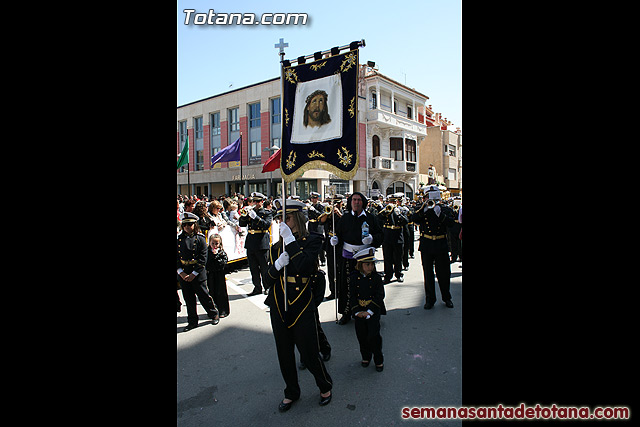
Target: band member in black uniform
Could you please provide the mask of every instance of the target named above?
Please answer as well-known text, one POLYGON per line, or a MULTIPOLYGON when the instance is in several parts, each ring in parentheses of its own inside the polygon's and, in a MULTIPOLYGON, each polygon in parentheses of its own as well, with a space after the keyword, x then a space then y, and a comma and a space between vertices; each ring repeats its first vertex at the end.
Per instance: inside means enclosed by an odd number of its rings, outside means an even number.
POLYGON ((396 205, 396 201, 404 195, 396 193, 388 197, 388 201, 390 202, 380 214, 378 218, 384 234, 384 240, 382 244, 384 264, 384 280, 385 284, 391 282, 391 277, 395 274, 397 281, 401 283, 404 281, 402 270, 402 262, 404 239, 403 227, 408 223, 407 217, 401 212, 400 208, 396 205))
POLYGON ((451 227, 448 228, 448 239, 450 248, 451 256, 450 263, 456 262, 459 256, 461 262, 462 261, 461 240, 460 242, 459 235, 462 227, 458 220, 459 214, 459 208, 456 204, 452 209, 452 216, 454 219, 455 224, 451 227))
POLYGON ((421 254, 421 258, 424 277, 424 283, 426 298, 424 309, 431 309, 437 300, 435 290, 434 265, 442 299, 448 308, 453 308, 450 291, 450 266, 447 241, 446 237, 447 227, 455 224, 453 219, 442 208, 439 203, 441 196, 437 185, 428 185, 425 190, 425 203, 412 215, 411 220, 420 226, 420 239, 419 250, 421 254))
POLYGON ((198 216, 190 212, 185 212, 181 225, 183 231, 177 238, 177 271, 180 285, 187 308, 187 315, 188 323, 183 332, 188 331, 197 327, 198 323, 198 318, 196 302, 196 296, 215 326, 219 323, 219 313, 207 289, 207 276, 205 267, 207 259, 207 245, 204 235, 200 233, 198 225, 198 216))
MULTIPOLYGON (((276 345, 280 369, 286 385, 284 392, 285 398, 278 407, 281 412, 289 410, 293 402, 300 398, 300 388, 298 382, 294 348, 297 347, 307 368, 313 375, 321 394, 320 405, 324 406, 331 401, 332 380, 320 356, 313 295, 310 277, 317 272, 318 266, 317 254, 322 245, 322 238, 316 234, 310 235, 305 227, 306 218, 302 210, 306 206, 299 201, 287 200, 286 205, 287 210, 285 223, 280 222, 280 240, 272 246, 269 255, 269 268, 267 274, 266 286, 271 289, 265 301, 270 308, 271 323, 276 345), (286 267, 286 283, 284 279, 284 267, 286 267), (284 293, 285 285, 287 290, 286 302, 284 293)), ((282 216, 282 200, 276 200, 275 204, 279 211, 276 216, 282 216)))
MULTIPOLYGON (((409 222, 409 232, 410 244, 405 246, 409 247, 408 248, 408 256, 410 259, 414 259, 414 254, 415 232, 415 226, 413 222, 409 222)), ((414 199, 409 207, 409 212, 406 217, 410 218, 414 214, 417 207, 414 199)))
MULTIPOLYGON (((323 214, 323 205, 318 201, 320 194, 316 192, 310 192, 310 199, 311 205, 308 209, 308 232, 316 232, 324 235, 324 224, 319 221, 319 217, 323 214)), ((324 266, 326 261, 324 247, 319 253, 319 257, 321 266, 324 266)))
POLYGON ((350 301, 349 305, 351 314, 355 320, 355 329, 362 357, 361 366, 367 367, 371 360, 372 354, 378 373, 383 370, 382 338, 380 334, 380 315, 386 315, 386 308, 384 304, 385 292, 381 277, 375 270, 375 249, 370 247, 360 251, 353 257, 358 260, 350 282, 350 301))
POLYGON ((263 201, 265 197, 262 193, 254 192, 252 195, 252 199, 255 203, 252 208, 244 208, 239 220, 240 227, 248 227, 248 234, 245 241, 245 247, 247 254, 247 259, 249 266, 254 287, 253 291, 247 295, 251 296, 261 294, 263 289, 261 282, 261 277, 263 284, 266 280, 267 262, 267 255, 270 245, 270 238, 269 229, 271 225, 273 217, 271 211, 267 211, 262 208, 263 201))
POLYGON ((383 241, 383 232, 372 214, 366 214, 367 198, 359 192, 354 192, 347 200, 347 208, 342 217, 339 227, 336 227, 336 236, 331 237, 330 242, 332 246, 343 244, 341 257, 337 254, 340 272, 337 292, 338 302, 338 311, 343 315, 338 323, 342 325, 348 323, 351 317, 348 305, 350 276, 355 267, 356 261, 352 256, 366 246, 380 247, 383 241))
MULTIPOLYGON (((403 259, 402 257, 403 270, 408 270, 409 264, 409 255, 413 260, 414 234, 414 222, 409 222, 403 226, 404 243, 403 248, 403 259)), ((400 206, 401 211, 409 218, 415 212, 415 208, 408 204, 406 205, 400 206)))
POLYGON ((339 282, 339 277, 340 273, 339 264, 336 264, 336 259, 341 259, 342 247, 341 243, 335 247, 335 259, 333 246, 330 245, 329 241, 331 237, 335 236, 334 225, 334 219, 336 229, 339 225, 343 211, 342 206, 344 199, 344 195, 337 193, 331 201, 332 207, 329 213, 325 213, 326 209, 325 207, 323 213, 318 220, 324 225, 325 239, 324 249, 327 255, 327 266, 330 294, 327 298, 328 301, 336 298, 336 293, 335 284, 339 282), (337 277, 334 276, 334 264, 335 266, 335 272, 337 277))

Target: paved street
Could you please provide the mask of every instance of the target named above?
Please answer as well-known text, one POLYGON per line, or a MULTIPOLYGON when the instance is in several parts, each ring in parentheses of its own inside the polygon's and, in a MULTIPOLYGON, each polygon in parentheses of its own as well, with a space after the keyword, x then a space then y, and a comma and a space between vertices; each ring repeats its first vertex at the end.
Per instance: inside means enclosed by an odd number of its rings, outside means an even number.
MULTIPOLYGON (((302 396, 287 413, 280 413, 277 406, 283 398, 284 382, 280 373, 267 307, 263 303, 266 295, 246 296, 253 288, 248 267, 226 276, 231 313, 214 327, 199 304, 200 327, 185 333, 181 332, 187 322, 185 304, 177 315, 177 423, 179 427, 202 426, 250 426, 263 425, 294 426, 307 425, 388 426, 416 423, 400 418, 403 406, 460 406, 462 402, 462 270, 459 261, 451 265, 451 292, 454 309, 446 308, 440 298, 440 292, 436 283, 438 301, 432 310, 423 310, 425 300, 422 269, 416 241, 414 259, 410 260, 409 271, 404 272, 405 283, 393 281, 385 286, 387 315, 381 317, 381 334, 383 339, 384 371, 379 373, 372 362, 368 368, 362 368, 353 321, 343 326, 336 324, 335 301, 325 301, 319 306, 320 319, 332 349, 331 359, 325 365, 333 380, 333 400, 325 408, 318 405, 320 397, 312 375, 306 370, 298 372, 302 396)), ((429 424, 461 425, 457 420, 420 421, 420 425, 429 424)), ((383 262, 375 264, 378 271, 383 271, 383 262)), ((382 249, 377 249, 376 258, 382 259, 382 249)))

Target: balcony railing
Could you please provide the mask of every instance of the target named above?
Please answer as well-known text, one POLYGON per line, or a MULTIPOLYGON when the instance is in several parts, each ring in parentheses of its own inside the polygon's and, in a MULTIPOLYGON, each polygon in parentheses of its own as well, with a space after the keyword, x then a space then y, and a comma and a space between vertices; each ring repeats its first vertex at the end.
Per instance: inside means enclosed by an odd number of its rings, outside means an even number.
POLYGON ((399 172, 417 172, 417 162, 401 161, 397 161, 390 158, 382 157, 379 156, 371 158, 371 168, 374 169, 385 170, 399 172))
POLYGON ((392 159, 378 156, 377 157, 373 157, 371 160, 371 168, 374 169, 382 169, 391 170, 392 168, 392 159))

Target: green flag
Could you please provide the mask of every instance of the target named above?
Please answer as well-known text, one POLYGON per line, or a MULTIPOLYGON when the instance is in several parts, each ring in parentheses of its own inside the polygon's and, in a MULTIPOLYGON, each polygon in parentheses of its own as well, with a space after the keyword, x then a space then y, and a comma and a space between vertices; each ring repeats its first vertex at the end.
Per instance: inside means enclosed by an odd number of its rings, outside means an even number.
POLYGON ((189 155, 188 150, 189 144, 188 140, 188 136, 187 134, 187 139, 183 149, 178 160, 177 165, 177 169, 185 165, 189 162, 189 155))

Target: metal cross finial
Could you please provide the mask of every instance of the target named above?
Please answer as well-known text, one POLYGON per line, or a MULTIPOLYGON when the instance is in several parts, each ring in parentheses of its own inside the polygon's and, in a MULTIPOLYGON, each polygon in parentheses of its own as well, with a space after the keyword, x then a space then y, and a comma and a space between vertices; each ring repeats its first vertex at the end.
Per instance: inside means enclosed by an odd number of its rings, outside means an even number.
POLYGON ((279 53, 283 58, 284 54, 284 48, 289 46, 288 43, 285 43, 283 38, 279 38, 279 43, 274 45, 275 48, 279 48, 279 53))

